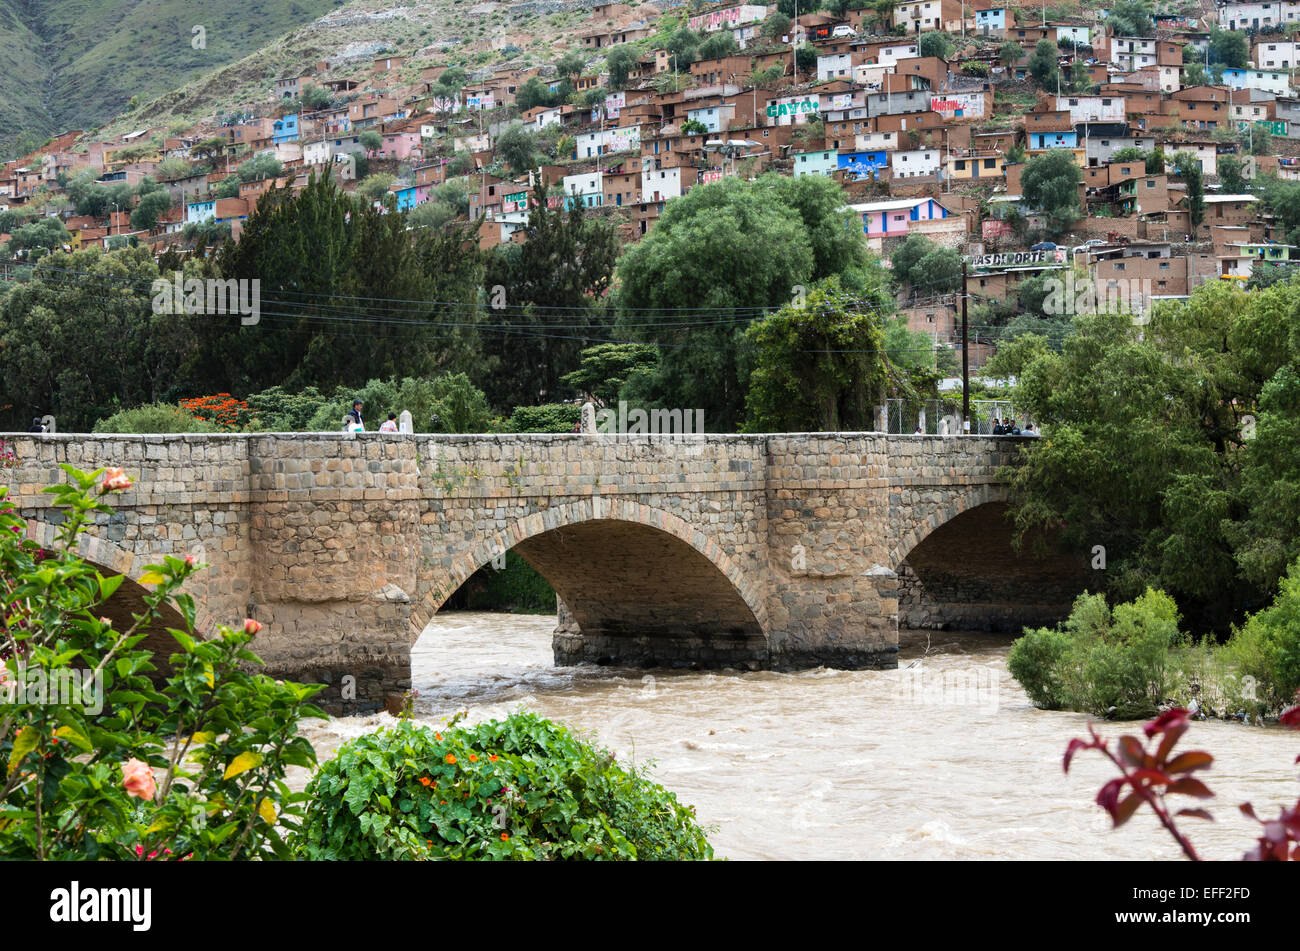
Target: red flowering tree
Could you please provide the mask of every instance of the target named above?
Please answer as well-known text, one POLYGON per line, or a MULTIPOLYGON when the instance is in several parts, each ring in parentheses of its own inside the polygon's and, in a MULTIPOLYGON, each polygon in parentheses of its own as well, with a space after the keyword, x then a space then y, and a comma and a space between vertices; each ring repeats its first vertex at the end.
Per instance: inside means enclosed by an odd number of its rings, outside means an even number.
POLYGON ((198 420, 214 424, 225 430, 233 432, 245 430, 253 423, 254 411, 245 400, 234 398, 227 392, 213 395, 197 397, 180 401, 180 406, 198 420))

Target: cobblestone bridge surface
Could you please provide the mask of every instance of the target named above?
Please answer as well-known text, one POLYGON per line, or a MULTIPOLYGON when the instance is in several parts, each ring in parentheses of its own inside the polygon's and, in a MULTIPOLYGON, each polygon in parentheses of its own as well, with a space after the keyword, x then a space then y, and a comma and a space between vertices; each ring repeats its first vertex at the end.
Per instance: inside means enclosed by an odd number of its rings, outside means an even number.
POLYGON ((196 555, 213 566, 191 579, 202 631, 252 615, 266 625, 255 646, 274 675, 330 684, 322 698, 331 710, 372 711, 409 686, 411 643, 435 612, 472 575, 505 550, 515 550, 552 584, 560 600, 554 647, 556 662, 749 668, 894 667, 900 625, 1013 629, 1059 617, 1086 582, 1083 557, 1038 561, 1011 550, 1002 469, 1016 461, 1022 441, 979 437, 887 436, 873 433, 667 436, 543 435, 448 436, 322 433, 140 436, 7 436, 19 460, 7 478, 33 538, 48 545, 60 516, 39 489, 63 478, 60 462, 86 469, 121 465, 136 482, 87 535, 81 553, 104 569, 128 576, 116 609, 126 612, 143 591, 135 580, 164 554, 196 555))

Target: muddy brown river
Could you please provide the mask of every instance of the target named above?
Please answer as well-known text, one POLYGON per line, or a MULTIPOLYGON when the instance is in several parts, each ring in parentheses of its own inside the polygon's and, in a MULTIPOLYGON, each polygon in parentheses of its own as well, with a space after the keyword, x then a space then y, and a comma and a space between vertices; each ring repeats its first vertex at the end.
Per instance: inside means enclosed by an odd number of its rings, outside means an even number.
MULTIPOLYGON (((1181 852, 1149 813, 1141 813, 1116 834, 1092 799, 1114 769, 1096 753, 1081 754, 1067 777, 1061 770, 1062 755, 1069 738, 1086 734, 1086 715, 1036 710, 1005 670, 1009 636, 959 632, 907 632, 903 640, 898 671, 684 672, 552 667, 550 642, 555 617, 444 611, 427 627, 412 652, 417 718, 434 726, 463 709, 474 722, 525 708, 583 731, 630 763, 653 762, 653 777, 697 809, 718 855, 732 859, 1177 859, 1181 852)), ((1204 858, 1237 859, 1249 847, 1257 827, 1239 814, 1237 804, 1251 799, 1262 816, 1296 800, 1300 736, 1285 731, 1210 720, 1192 725, 1180 749, 1204 748, 1216 756, 1214 767, 1202 775, 1217 797, 1207 802, 1217 821, 1185 820, 1185 826, 1204 858)), ((380 715, 309 722, 305 730, 323 760, 345 741, 393 720, 380 715)), ((1105 724, 1102 733, 1140 732, 1141 723, 1105 724)))

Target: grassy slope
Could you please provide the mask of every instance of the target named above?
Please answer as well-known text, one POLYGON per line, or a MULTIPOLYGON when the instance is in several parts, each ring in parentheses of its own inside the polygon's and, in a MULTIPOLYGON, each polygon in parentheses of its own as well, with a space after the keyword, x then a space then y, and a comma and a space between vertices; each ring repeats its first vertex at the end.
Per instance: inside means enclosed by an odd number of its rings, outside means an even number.
POLYGON ((70 128, 92 127, 121 112, 135 94, 146 100, 267 45, 283 34, 337 8, 338 0, 0 0, 0 75, 5 76, 0 97, 0 144, 26 130, 44 136, 70 128), (193 49, 192 41, 196 24, 206 28, 206 49, 193 49), (46 56, 44 38, 52 40, 46 56))

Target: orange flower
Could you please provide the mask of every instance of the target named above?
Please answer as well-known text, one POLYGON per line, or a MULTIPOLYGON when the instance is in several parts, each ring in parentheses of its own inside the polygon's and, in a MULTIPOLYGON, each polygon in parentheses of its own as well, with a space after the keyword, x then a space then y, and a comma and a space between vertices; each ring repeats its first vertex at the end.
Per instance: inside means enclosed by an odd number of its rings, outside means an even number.
POLYGON ((439 733, 435 733, 435 736, 436 740, 441 741, 443 736, 439 733))
POLYGON ((501 841, 508 841, 509 835, 503 832, 500 836, 501 841))
POLYGON ((445 800, 443 800, 439 803, 442 805, 446 805, 447 804, 445 800))
POLYGON ((457 761, 456 757, 452 754, 448 753, 445 757, 445 762, 448 764, 455 764, 457 761))
POLYGON ((497 755, 493 754, 489 754, 489 761, 492 762, 496 762, 498 758, 497 755))
POLYGON ((423 786, 428 787, 432 781, 428 777, 422 777, 418 780, 423 786))
POLYGON ((477 762, 478 758, 476 754, 471 753, 468 759, 472 762, 477 762))

